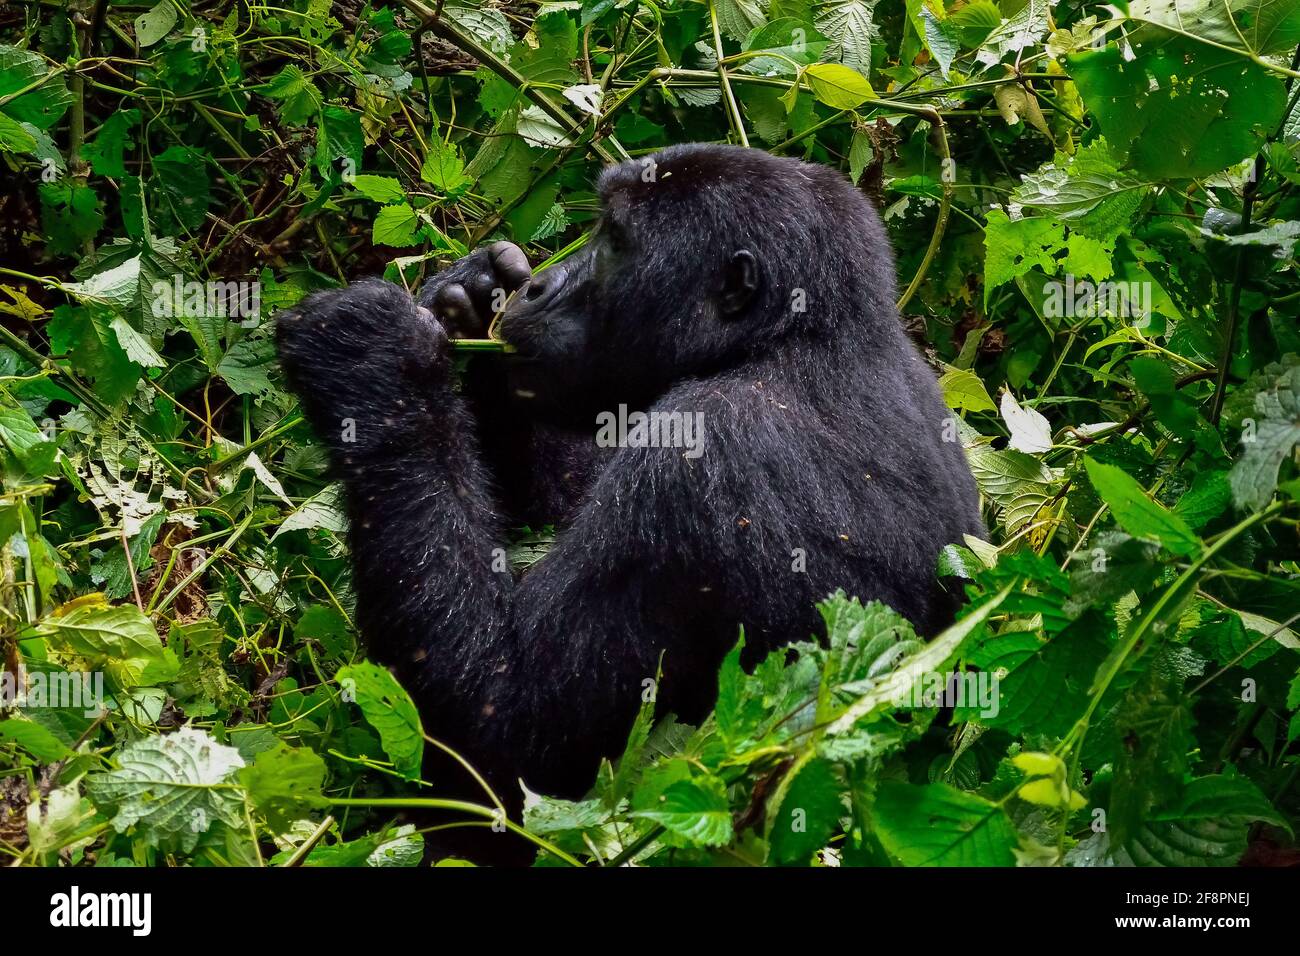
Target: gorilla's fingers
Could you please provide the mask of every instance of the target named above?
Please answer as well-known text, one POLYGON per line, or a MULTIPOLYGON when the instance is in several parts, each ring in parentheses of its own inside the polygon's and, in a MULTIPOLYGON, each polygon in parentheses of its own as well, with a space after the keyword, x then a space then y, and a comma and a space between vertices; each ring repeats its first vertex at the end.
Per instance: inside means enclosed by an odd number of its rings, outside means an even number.
POLYGON ((507 293, 512 292, 524 283, 531 276, 531 269, 526 256, 519 246, 510 242, 502 241, 489 246, 489 257, 497 277, 507 293))
POLYGON ((482 320, 477 314, 471 298, 464 286, 456 282, 451 282, 439 289, 433 299, 433 312, 452 337, 474 337, 482 333, 482 320))
POLYGON ((481 324, 490 320, 491 316, 503 306, 508 289, 498 292, 499 284, 498 278, 490 270, 477 273, 464 284, 481 324))

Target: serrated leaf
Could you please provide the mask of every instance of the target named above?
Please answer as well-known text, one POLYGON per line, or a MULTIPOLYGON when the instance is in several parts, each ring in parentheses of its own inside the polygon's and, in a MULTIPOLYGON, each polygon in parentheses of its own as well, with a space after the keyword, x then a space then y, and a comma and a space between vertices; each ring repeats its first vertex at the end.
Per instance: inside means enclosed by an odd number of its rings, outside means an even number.
POLYGON ((86 777, 86 790, 97 807, 112 815, 112 827, 120 833, 134 827, 150 846, 179 848, 183 853, 192 850, 201 836, 220 820, 231 826, 242 824, 243 798, 231 778, 245 763, 236 749, 216 743, 206 731, 186 727, 164 736, 150 736, 127 744, 113 757, 118 769, 86 777))
POLYGON ((343 509, 342 490, 338 484, 331 484, 306 501, 283 521, 272 537, 272 542, 281 535, 293 531, 322 528, 340 534, 347 529, 347 518, 343 509))
POLYGON ((416 245, 420 241, 418 236, 419 220, 413 208, 404 202, 383 207, 375 217, 372 232, 372 241, 377 245, 387 245, 401 248, 416 245))
POLYGON ((350 184, 369 199, 384 204, 405 202, 406 197, 405 193, 400 183, 396 178, 384 176, 365 174, 358 174, 351 179, 350 184))
POLYGON ((818 31, 830 41, 825 53, 827 59, 841 63, 865 75, 869 74, 871 66, 871 42, 877 31, 874 22, 874 10, 879 0, 831 0, 818 6, 814 24, 818 31))
POLYGON ((246 790, 253 805, 262 812, 276 832, 285 833, 295 820, 305 817, 309 811, 328 804, 321 794, 326 772, 325 763, 312 749, 304 747, 292 747, 279 740, 274 748, 257 754, 253 763, 238 771, 238 780, 246 790))
POLYGON ((1287 97, 1280 77, 1233 53, 1176 36, 1164 40, 1150 39, 1140 44, 1130 60, 1116 47, 1070 55, 1067 66, 1086 105, 1109 144, 1131 173, 1159 180, 1211 175, 1255 153, 1281 120, 1287 97))
POLYGON ((669 830, 697 846, 720 846, 730 841, 733 834, 732 818, 723 782, 716 777, 708 776, 678 781, 667 787, 660 795, 654 808, 637 811, 632 815, 659 823, 669 830))

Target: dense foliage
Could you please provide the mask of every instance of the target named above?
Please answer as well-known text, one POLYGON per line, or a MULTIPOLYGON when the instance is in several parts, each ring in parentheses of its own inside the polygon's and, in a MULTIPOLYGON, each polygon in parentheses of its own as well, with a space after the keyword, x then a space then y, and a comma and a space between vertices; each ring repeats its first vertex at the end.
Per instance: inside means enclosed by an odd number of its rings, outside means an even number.
MULTIPOLYGON (((956 625, 927 644, 889 608, 832 595, 823 606, 829 640, 801 642, 747 674, 734 651, 722 666, 715 714, 698 728, 655 711, 651 692, 621 758, 605 765, 584 802, 531 797, 523 820, 502 820, 494 794, 456 808, 465 822, 538 844, 540 863, 1187 865, 1296 861, 1292 829, 1300 817, 1300 539, 1300 328, 1295 246, 1300 236, 1300 0, 1133 0, 1117 7, 1060 0, 561 0, 547 3, 237 2, 47 0, 0 7, 0 542, 0 856, 20 864, 417 864, 425 841, 401 808, 443 805, 440 780, 420 780, 425 730, 392 676, 364 660, 352 625, 343 518, 323 457, 274 368, 271 318, 308 292, 379 272, 408 285, 487 238, 513 238, 539 262, 576 249, 596 208, 591 184, 601 164, 684 140, 741 142, 839 167, 879 204, 897 247, 904 319, 936 365, 986 503, 992 539, 949 548, 940 570, 963 578, 972 600, 956 625)), ((520 529, 520 561, 545 553, 548 529, 520 529)))

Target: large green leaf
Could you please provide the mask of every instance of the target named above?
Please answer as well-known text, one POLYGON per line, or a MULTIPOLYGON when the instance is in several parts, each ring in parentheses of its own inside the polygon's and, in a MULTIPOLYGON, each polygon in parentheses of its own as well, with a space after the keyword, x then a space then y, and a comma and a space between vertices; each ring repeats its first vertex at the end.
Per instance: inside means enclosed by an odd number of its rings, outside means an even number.
POLYGON ((111 607, 95 602, 78 604, 65 613, 49 617, 40 624, 39 631, 59 649, 81 656, 92 669, 103 669, 116 686, 124 689, 161 683, 176 675, 179 665, 174 653, 163 645, 151 621, 135 605, 127 604, 111 607))
POLYGON ((1260 66, 1229 52, 1176 36, 1162 42, 1153 39, 1136 46, 1136 55, 1128 60, 1116 46, 1069 56, 1069 69, 1087 106, 1118 158, 1123 158, 1134 173, 1153 179, 1175 179, 1204 176, 1219 171, 1255 153, 1281 120, 1287 96, 1281 79, 1260 66))
POLYGON ((1013 192, 1013 199, 1025 207, 1036 210, 1070 226, 1074 230, 1100 240, 1111 239, 1125 229, 1150 186, 1144 180, 1123 171, 1104 140, 1099 139, 1080 150, 1072 157, 1059 156, 1053 163, 1045 165, 1036 172, 1023 175, 1022 185, 1013 192))
POLYGON ((221 820, 230 825, 242 825, 243 801, 232 775, 246 763, 236 749, 216 743, 205 731, 185 726, 172 734, 146 737, 125 745, 113 758, 116 770, 90 775, 85 782, 88 793, 97 807, 112 815, 111 823, 119 833, 135 827, 149 845, 176 848, 186 852, 193 849, 200 836, 221 820))
POLYGON ((907 866, 1012 866, 1016 862, 1012 850, 1017 844, 1016 833, 1001 806, 974 794, 961 791, 941 782, 920 786, 886 780, 880 787, 874 806, 875 831, 885 849, 907 866))
POLYGON ((281 740, 274 748, 257 754, 253 763, 237 772, 239 781, 245 787, 252 802, 279 832, 285 832, 295 820, 305 817, 313 809, 327 805, 320 792, 326 773, 325 763, 314 751, 305 747, 290 747, 281 740))
POLYGON ((1117 521, 1130 535, 1157 540, 1167 549, 1177 555, 1190 555, 1200 549, 1200 540, 1183 518, 1151 499, 1136 481, 1121 469, 1089 457, 1084 459, 1086 471, 1094 488, 1110 507, 1117 521))
POLYGON ((654 807, 637 811, 634 815, 654 821, 693 844, 700 846, 715 846, 728 843, 733 833, 731 814, 723 782, 714 776, 677 781, 665 788, 654 807))
POLYGON ((1291 827, 1253 783, 1241 777, 1208 776, 1190 780, 1177 804, 1152 813, 1147 821, 1124 847, 1131 860, 1141 866, 1233 866, 1245 850, 1248 827, 1256 821, 1268 822, 1289 831, 1291 827))
POLYGON ((370 663, 346 665, 338 671, 337 678, 346 700, 357 703, 369 724, 379 733, 384 749, 399 773, 411 781, 419 777, 424 747, 423 731, 419 715, 409 695, 386 669, 370 663))
POLYGON ((1149 23, 1189 38, 1240 51, 1243 55, 1260 56, 1282 53, 1290 54, 1300 43, 1300 0, 1130 0, 1117 6, 1133 19, 1149 23))
POLYGON ((62 71, 51 68, 43 58, 34 52, 0 44, 0 111, 16 123, 27 123, 39 130, 49 129, 61 118, 73 99, 67 87, 62 71))
POLYGON ((822 848, 835 830, 844 809, 840 796, 843 787, 829 761, 816 757, 800 767, 792 781, 783 783, 768 809, 768 836, 771 860, 779 864, 806 865, 816 851, 822 848))

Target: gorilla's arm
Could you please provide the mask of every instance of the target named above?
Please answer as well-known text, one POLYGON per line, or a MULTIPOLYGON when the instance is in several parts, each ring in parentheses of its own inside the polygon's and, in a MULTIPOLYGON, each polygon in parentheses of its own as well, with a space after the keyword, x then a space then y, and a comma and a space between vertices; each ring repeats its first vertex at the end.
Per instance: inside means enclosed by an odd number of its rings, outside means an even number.
POLYGON ((333 464, 346 489, 359 623, 375 659, 394 667, 421 706, 431 729, 502 785, 520 774, 532 785, 566 789, 576 783, 566 767, 583 767, 588 774, 602 748, 620 743, 643 680, 655 677, 654 642, 644 634, 655 625, 643 576, 632 572, 638 552, 616 525, 628 501, 619 490, 582 508, 572 532, 519 584, 514 583, 505 558, 505 540, 465 399, 453 389, 444 331, 406 292, 386 282, 369 281, 313 296, 279 321, 280 360, 312 426, 329 447, 333 464), (623 635, 606 647, 603 635, 623 635))
POLYGON ((278 320, 280 360, 311 424, 330 449, 332 463, 346 490, 362 627, 379 655, 409 673, 409 661, 399 661, 395 652, 422 649, 428 657, 447 657, 448 663, 426 662, 445 671, 465 657, 456 644, 477 640, 504 623, 509 576, 494 569, 492 558, 499 536, 498 520, 477 451, 472 420, 464 401, 452 391, 445 332, 431 316, 418 310, 407 292, 386 282, 362 281, 342 290, 318 293, 278 320), (449 640, 429 647, 428 634, 433 631, 450 634, 449 640))

